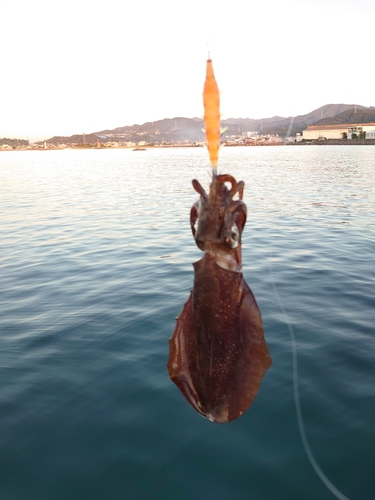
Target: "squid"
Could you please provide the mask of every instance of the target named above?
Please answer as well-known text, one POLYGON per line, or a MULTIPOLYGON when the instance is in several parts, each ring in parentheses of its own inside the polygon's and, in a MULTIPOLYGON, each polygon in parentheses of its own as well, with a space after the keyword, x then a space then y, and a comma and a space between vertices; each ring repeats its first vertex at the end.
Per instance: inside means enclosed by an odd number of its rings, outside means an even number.
POLYGON ((219 91, 215 79, 211 59, 207 60, 207 72, 204 90, 205 121, 207 145, 212 167, 212 179, 208 194, 197 180, 192 181, 193 188, 200 196, 191 208, 190 217, 191 230, 197 246, 203 251, 203 258, 194 264, 194 285, 189 297, 177 319, 175 330, 169 341, 169 357, 167 366, 170 379, 174 382, 193 409, 202 416, 216 423, 227 423, 239 417, 250 407, 258 392, 263 378, 271 363, 271 358, 265 341, 260 310, 253 295, 242 274, 241 239, 247 216, 247 209, 243 199, 244 183, 227 174, 221 175, 217 174, 217 166, 220 137, 219 91))

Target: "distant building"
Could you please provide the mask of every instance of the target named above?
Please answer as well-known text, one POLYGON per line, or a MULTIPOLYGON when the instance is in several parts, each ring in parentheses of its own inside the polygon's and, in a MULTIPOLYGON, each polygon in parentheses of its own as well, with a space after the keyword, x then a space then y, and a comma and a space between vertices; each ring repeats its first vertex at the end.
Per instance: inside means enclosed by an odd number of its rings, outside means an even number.
POLYGON ((375 139, 375 129, 374 129, 370 131, 366 131, 366 138, 369 139, 375 139))
POLYGON ((328 139, 342 139, 343 133, 347 134, 347 138, 349 139, 353 138, 353 134, 358 136, 361 131, 366 132, 366 138, 371 138, 368 137, 368 133, 374 130, 375 122, 370 123, 341 124, 333 125, 311 125, 306 128, 303 132, 303 139, 307 140, 328 139))

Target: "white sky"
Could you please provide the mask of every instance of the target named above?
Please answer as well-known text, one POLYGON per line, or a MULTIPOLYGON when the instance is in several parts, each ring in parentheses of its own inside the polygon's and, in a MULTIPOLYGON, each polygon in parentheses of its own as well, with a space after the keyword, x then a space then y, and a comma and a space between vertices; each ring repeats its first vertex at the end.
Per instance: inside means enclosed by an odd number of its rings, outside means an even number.
POLYGON ((210 50, 219 87, 222 92, 221 109, 224 118, 238 117, 259 118, 305 114, 325 104, 336 103, 375 105, 374 86, 375 70, 373 48, 375 0, 240 0, 230 3, 217 0, 151 0, 142 2, 123 0, 65 0, 59 3, 48 0, 0 0, 0 137, 39 138, 95 132, 100 130, 178 116, 191 117, 203 115, 202 94, 207 54, 210 50))

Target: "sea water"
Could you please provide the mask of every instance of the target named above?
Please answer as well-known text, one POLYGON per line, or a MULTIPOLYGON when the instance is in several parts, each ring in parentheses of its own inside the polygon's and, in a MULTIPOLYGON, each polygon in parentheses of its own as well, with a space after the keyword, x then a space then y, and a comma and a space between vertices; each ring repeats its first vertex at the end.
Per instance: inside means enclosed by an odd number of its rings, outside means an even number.
POLYGON ((299 435, 293 395, 292 348, 289 327, 295 332, 298 358, 298 385, 307 437, 316 460, 331 482, 351 500, 375 499, 375 146, 287 146, 283 147, 223 148, 220 158, 220 171, 244 181, 248 216, 243 235, 243 273, 261 308, 266 339, 273 360, 253 406, 239 419, 226 425, 214 424, 195 413, 167 377, 168 339, 193 284, 193 262, 202 258, 189 229, 189 209, 198 196, 190 182, 196 177, 207 190, 211 174, 205 149, 85 150, 5 152, 0 154, 0 494, 1 500, 115 500, 119 499, 208 500, 328 500, 334 498, 317 477, 308 460, 299 435))

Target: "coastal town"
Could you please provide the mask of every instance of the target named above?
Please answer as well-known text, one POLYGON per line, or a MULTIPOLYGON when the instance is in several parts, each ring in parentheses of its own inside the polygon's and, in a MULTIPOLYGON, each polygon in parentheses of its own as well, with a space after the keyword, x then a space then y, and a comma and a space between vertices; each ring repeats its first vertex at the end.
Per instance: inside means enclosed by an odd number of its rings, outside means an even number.
MULTIPOLYGON (((375 144, 375 108, 356 105, 330 104, 317 109, 305 115, 287 118, 277 117, 262 119, 231 119, 221 120, 222 128, 221 143, 225 146, 271 146, 325 144, 375 144)), ((71 136, 56 136, 36 142, 23 139, 0 138, 0 151, 21 150, 40 150, 125 148, 135 149, 181 147, 203 147, 205 143, 205 135, 203 129, 203 119, 175 117, 146 123, 139 125, 126 126, 87 134, 85 132, 71 136)))
MULTIPOLYGON (((11 140, 1 139, 5 143, 0 145, 0 150, 40 150, 79 149, 98 148, 96 149, 107 148, 128 148, 132 149, 147 148, 190 147, 201 147, 205 146, 205 141, 197 141, 185 140, 181 142, 177 141, 170 142, 166 141, 156 142, 149 142, 144 140, 140 137, 140 141, 127 141, 125 136, 121 141, 117 136, 115 141, 110 136, 106 137, 98 137, 96 143, 89 143, 85 141, 84 133, 82 134, 80 142, 68 143, 62 142, 58 144, 42 141, 31 143, 24 141, 20 144, 14 145, 11 140)), ((245 146, 268 145, 277 145, 288 144, 302 141, 301 135, 284 139, 276 135, 260 135, 256 131, 245 136, 241 135, 236 135, 230 136, 221 143, 226 146, 245 146)))
MULTIPOLYGON (((299 134, 283 138, 277 135, 259 135, 257 131, 245 136, 231 136, 227 138, 221 144, 228 147, 243 146, 280 146, 284 145, 343 144, 359 144, 369 145, 375 144, 375 128, 369 133, 342 133, 341 137, 326 137, 328 130, 309 130, 308 132, 317 136, 306 139, 304 135, 299 134)), ((52 150, 75 149, 97 149, 120 148, 136 150, 141 150, 149 148, 205 147, 205 141, 194 142, 186 140, 182 142, 168 142, 164 141, 160 143, 148 142, 143 140, 135 141, 125 141, 111 140, 111 138, 102 139, 98 139, 96 143, 85 143, 83 134, 82 141, 68 144, 63 143, 57 144, 41 141, 34 143, 27 141, 21 144, 13 145, 11 140, 0 139, 3 143, 0 142, 0 151, 25 150, 52 150)))

